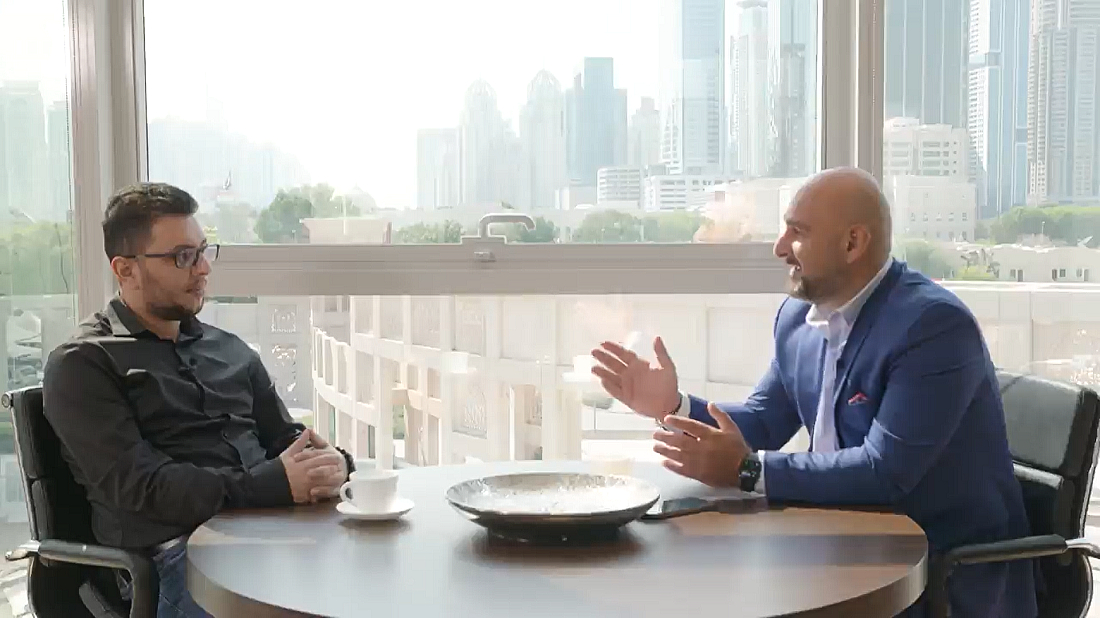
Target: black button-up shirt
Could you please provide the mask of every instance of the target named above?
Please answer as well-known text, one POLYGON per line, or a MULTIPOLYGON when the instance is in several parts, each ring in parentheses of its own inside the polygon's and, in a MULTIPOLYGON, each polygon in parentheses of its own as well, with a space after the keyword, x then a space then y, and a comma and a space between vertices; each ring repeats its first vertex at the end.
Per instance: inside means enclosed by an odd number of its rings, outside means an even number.
POLYGON ((149 547, 193 530, 222 509, 289 505, 294 504, 284 468, 278 456, 305 428, 292 421, 257 353, 238 337, 194 319, 181 323, 178 341, 163 340, 143 327, 132 311, 118 298, 81 325, 79 335, 50 354, 44 374, 44 413, 61 440, 62 450, 78 483, 85 488, 92 507, 92 527, 99 543, 126 548, 149 547))

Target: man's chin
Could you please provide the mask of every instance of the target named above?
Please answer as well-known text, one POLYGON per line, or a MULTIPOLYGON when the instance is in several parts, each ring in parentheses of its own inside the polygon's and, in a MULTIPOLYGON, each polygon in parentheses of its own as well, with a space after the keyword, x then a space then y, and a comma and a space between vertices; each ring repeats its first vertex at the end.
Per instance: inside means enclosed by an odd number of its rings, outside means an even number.
POLYGON ((806 287, 802 279, 788 279, 787 284, 787 292, 790 297, 801 300, 807 300, 808 298, 806 287))

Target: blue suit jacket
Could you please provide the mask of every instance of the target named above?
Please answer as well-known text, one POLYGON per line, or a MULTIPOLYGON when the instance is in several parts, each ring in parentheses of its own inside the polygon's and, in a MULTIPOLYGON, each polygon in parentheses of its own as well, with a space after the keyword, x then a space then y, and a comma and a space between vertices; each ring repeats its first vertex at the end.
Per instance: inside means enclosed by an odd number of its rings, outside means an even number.
MULTIPOLYGON (((826 505, 888 505, 910 517, 925 530, 933 556, 960 545, 1027 536, 1030 532, 1019 483, 1014 477, 995 369, 974 316, 954 294, 896 261, 861 309, 838 363, 834 403, 835 425, 840 449, 836 452, 766 453, 764 459, 765 489, 770 500, 807 502, 826 505)), ((736 422, 752 449, 774 451, 785 445, 802 425, 813 432, 821 383, 825 341, 821 333, 804 322, 810 304, 790 298, 779 309, 775 323, 775 356, 761 382, 743 404, 719 405, 736 422)), ((1037 613, 1032 560, 1005 564, 959 567, 949 583, 954 616, 1034 617, 1037 613)), ((692 398, 690 417, 714 425, 703 400, 692 398)), ((920 602, 911 613, 924 611, 920 602)))

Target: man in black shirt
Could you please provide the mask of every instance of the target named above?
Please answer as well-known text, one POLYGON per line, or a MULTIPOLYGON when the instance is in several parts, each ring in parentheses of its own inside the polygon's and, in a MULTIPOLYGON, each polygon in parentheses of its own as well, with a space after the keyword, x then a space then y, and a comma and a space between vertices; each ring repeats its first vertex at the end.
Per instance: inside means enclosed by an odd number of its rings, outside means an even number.
POLYGON ((105 249, 120 289, 119 296, 81 325, 79 335, 50 354, 44 377, 44 413, 61 440, 63 454, 92 505, 92 528, 100 544, 151 551, 160 575, 160 616, 206 616, 186 591, 184 560, 186 535, 222 509, 285 506, 335 497, 352 467, 350 457, 291 419, 257 353, 238 337, 197 320, 212 262, 218 257, 218 245, 209 245, 194 215, 198 205, 188 193, 171 185, 147 183, 123 189, 110 199, 103 224, 105 249))

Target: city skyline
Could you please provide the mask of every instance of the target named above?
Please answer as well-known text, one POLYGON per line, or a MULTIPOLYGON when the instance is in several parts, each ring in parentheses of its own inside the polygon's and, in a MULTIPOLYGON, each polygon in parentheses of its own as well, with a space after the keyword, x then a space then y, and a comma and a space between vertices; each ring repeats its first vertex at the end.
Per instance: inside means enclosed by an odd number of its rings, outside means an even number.
MULTIPOLYGON (((166 122, 218 129, 216 150, 249 152, 242 140, 299 161, 266 167, 299 170, 282 174, 261 171, 265 164, 218 167, 206 159, 193 164, 205 170, 190 184, 212 186, 229 176, 246 185, 248 176, 260 177, 248 200, 261 209, 281 178, 327 183, 341 191, 366 190, 382 207, 417 208, 420 169, 416 154, 422 129, 461 129, 467 92, 473 83, 486 83, 494 94, 502 133, 501 152, 541 151, 524 166, 507 172, 518 186, 510 194, 543 203, 561 176, 556 169, 540 175, 541 161, 555 162, 558 147, 552 130, 555 101, 530 110, 529 86, 540 75, 561 85, 566 115, 585 62, 601 58, 610 62, 595 127, 614 125, 612 149, 577 169, 568 162, 576 146, 566 143, 568 176, 591 187, 596 168, 635 164, 650 148, 653 114, 660 116, 661 157, 671 172, 705 171, 734 177, 799 176, 816 170, 816 61, 818 0, 693 0, 583 3, 573 0, 521 15, 504 0, 483 0, 488 16, 442 3, 432 11, 445 25, 414 20, 411 8, 334 2, 299 16, 293 2, 270 2, 271 14, 256 16, 248 12, 259 0, 231 3, 217 21, 201 19, 214 0, 185 7, 163 0, 146 0, 147 93, 150 134, 166 122), (687 25, 670 39, 674 27, 658 18, 662 7, 691 12, 691 27, 713 20, 718 39, 702 63, 683 46, 687 25), (670 64, 681 74, 679 88, 696 94, 683 98, 696 106, 694 113, 673 110, 664 84, 670 64), (478 34, 518 20, 540 21, 535 33, 506 27, 502 36, 489 39, 478 34), (182 53, 181 39, 189 29, 209 36, 211 44, 182 53), (685 166, 680 159, 692 137, 698 164, 685 166), (670 63, 663 45, 681 41, 680 56, 670 63), (318 46, 277 44, 283 33, 318 46), (557 37, 556 26, 586 36, 557 37), (340 34, 354 31, 364 40, 342 41, 340 34), (646 129, 635 130, 633 119, 641 114, 646 129), (536 126, 545 138, 526 138, 536 126)), ((969 0, 956 21, 956 5, 938 0, 888 3, 884 28, 887 50, 885 119, 911 117, 923 124, 942 123, 968 131, 969 175, 987 217, 1023 203, 1095 198, 1098 191, 1100 134, 1095 126, 1097 81, 1083 64, 1097 54, 1091 36, 1100 26, 1089 12, 1100 0, 969 0), (1065 24, 1028 29, 1030 14, 1048 14, 1059 1, 1067 6, 1065 24), (1064 87, 1052 82, 1064 66, 1077 68, 1064 87), (1054 118, 1064 110, 1074 130, 1064 132, 1054 118), (1043 99, 1050 92, 1072 92, 1072 100, 1043 99), (959 79, 928 80, 932 73, 958 74, 959 79), (1049 50, 1070 50, 1064 58, 1049 50)), ((43 113, 43 142, 61 143, 59 109, 67 104, 68 51, 59 4, 12 0, 0 6, 0 83, 38 83, 43 113), (29 42, 3 23, 35 22, 50 34, 29 42)), ((43 193, 51 211, 65 200, 59 184, 68 176, 54 173, 43 193)), ((36 154, 23 163, 32 171, 63 161, 56 152, 36 154)), ((165 156, 150 138, 151 159, 165 156)), ((150 160, 153 171, 173 168, 150 160)))

